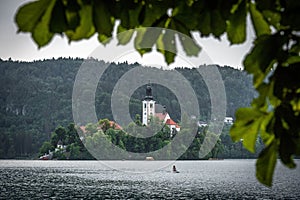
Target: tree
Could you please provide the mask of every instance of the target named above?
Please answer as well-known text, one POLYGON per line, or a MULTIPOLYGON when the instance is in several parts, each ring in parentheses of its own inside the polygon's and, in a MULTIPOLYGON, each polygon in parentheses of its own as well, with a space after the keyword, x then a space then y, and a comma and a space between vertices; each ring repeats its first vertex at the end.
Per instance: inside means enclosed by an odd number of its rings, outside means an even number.
POLYGON ((53 151, 54 149, 54 148, 50 142, 46 141, 47 142, 44 142, 39 151, 40 156, 41 155, 45 155, 43 154, 50 152, 48 151, 53 151))
POLYGON ((100 121, 98 122, 100 126, 103 131, 103 132, 107 132, 105 131, 108 130, 111 126, 111 125, 109 120, 105 118, 105 119, 98 120, 100 121))
POLYGON ((77 144, 72 143, 70 146, 70 154, 69 159, 74 160, 79 159, 80 157, 80 146, 75 145, 77 144))
MULTIPOLYGON (((39 47, 47 45, 55 34, 65 34, 71 42, 88 38, 97 33, 100 43, 107 43, 112 35, 114 25, 119 19, 118 33, 126 33, 118 35, 119 44, 126 44, 131 40, 133 33, 137 32, 134 42, 136 50, 142 55, 152 50, 152 48, 139 48, 145 45, 154 46, 163 54, 167 63, 172 63, 176 55, 176 47, 175 34, 167 30, 172 29, 182 33, 188 37, 192 37, 192 32, 197 32, 203 37, 211 35, 218 39, 225 32, 231 44, 239 44, 245 42, 246 36, 246 18, 249 14, 256 34, 253 48, 245 58, 243 64, 246 71, 253 75, 253 85, 260 95, 254 99, 250 108, 240 108, 236 114, 236 121, 231 130, 232 140, 237 141, 243 140, 243 146, 253 153, 256 139, 260 134, 265 145, 265 149, 261 153, 256 163, 258 180, 264 184, 270 186, 278 155, 283 163, 290 168, 294 168, 293 155, 300 155, 300 101, 299 95, 300 82, 298 78, 300 71, 300 38, 299 34, 300 24, 299 17, 300 2, 296 0, 267 0, 263 1, 257 0, 236 0, 196 1, 192 0, 184 1, 144 1, 140 0, 114 1, 96 0, 84 1, 62 0, 39 0, 22 6, 18 11, 15 18, 20 32, 31 32, 33 39, 39 47), (133 30, 142 27, 158 27, 165 28, 165 31, 155 32, 148 28, 133 30), (165 51, 162 47, 170 47, 174 52, 165 51), (150 33, 154 39, 148 40, 150 33)), ((197 56, 201 48, 193 41, 180 37, 179 39, 183 48, 188 56, 197 56)))
POLYGON ((65 128, 61 126, 59 126, 55 129, 54 133, 56 134, 57 138, 56 138, 57 140, 55 145, 57 145, 57 143, 60 139, 64 144, 67 136, 67 132, 65 128))
POLYGON ((136 114, 135 117, 135 121, 136 125, 141 126, 142 126, 141 117, 139 114, 136 114))
POLYGON ((54 131, 51 135, 51 137, 50 141, 52 146, 55 147, 56 147, 59 140, 59 139, 56 133, 54 131))

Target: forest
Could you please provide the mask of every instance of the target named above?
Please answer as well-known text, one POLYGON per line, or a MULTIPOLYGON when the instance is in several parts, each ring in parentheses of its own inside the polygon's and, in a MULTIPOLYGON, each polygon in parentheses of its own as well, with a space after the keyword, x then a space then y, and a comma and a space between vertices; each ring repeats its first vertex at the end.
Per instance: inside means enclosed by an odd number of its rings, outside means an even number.
MULTIPOLYGON (((29 62, 6 60, 0 60, 0 158, 37 158, 41 147, 45 141, 51 141, 51 137, 58 127, 68 128, 73 121, 72 110, 72 92, 75 78, 83 59, 77 58, 54 58, 52 59, 29 62)), ((250 106, 250 102, 256 94, 252 85, 252 77, 244 71, 232 68, 228 66, 217 66, 221 74, 225 86, 227 102, 226 116, 233 116, 237 108, 250 106)), ((95 60, 100 67, 109 64, 103 75, 99 81, 96 93, 95 102, 96 111, 98 119, 106 119, 113 120, 111 109, 111 95, 115 85, 123 74, 132 69, 141 66, 137 63, 132 64, 124 63, 108 63, 101 61, 95 60)), ((205 83, 203 79, 196 69, 180 67, 175 69, 180 73, 189 81, 197 96, 201 115, 198 120, 205 121, 210 120, 210 97, 205 83)), ((251 157, 257 156, 257 154, 251 154, 242 148, 241 143, 232 143, 229 134, 229 127, 225 126, 219 141, 220 147, 215 155, 210 155, 210 157, 234 158, 251 157)), ((165 105, 172 119, 180 123, 181 113, 177 98, 168 88, 157 84, 152 84, 153 94, 158 104, 165 105)), ((130 103, 129 108, 131 117, 134 122, 136 114, 141 114, 141 100, 145 94, 145 90, 146 84, 137 89, 130 98, 130 103)), ((182 159, 192 159, 196 158, 191 153, 187 153, 183 155, 182 159)), ((191 148, 201 141, 200 135, 191 146, 191 148)), ((80 141, 76 140, 76 146, 74 142, 69 142, 70 145, 74 143, 73 147, 80 145, 80 141)), ((73 159, 79 159, 85 156, 74 156, 73 159)), ((205 130, 198 130, 199 133, 203 132, 205 135, 205 130)), ((104 132, 103 134, 112 134, 111 129, 109 133, 104 132)), ((84 151, 82 147, 79 152, 84 151)), ((176 85, 176 80, 172 83, 176 85)), ((201 67, 210 67, 208 66, 198 66, 201 67)), ((162 73, 170 73, 166 71, 162 73)), ((130 148, 124 144, 126 148, 130 148)), ((170 140, 166 138, 163 140, 170 140)))

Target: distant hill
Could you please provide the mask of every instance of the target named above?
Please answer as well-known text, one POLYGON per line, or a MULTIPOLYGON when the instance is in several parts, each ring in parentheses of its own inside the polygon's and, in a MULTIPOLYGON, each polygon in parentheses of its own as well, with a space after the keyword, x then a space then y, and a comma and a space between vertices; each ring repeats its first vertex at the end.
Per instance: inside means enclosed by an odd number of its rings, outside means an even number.
MULTIPOLYGON (((51 132, 59 125, 66 126, 72 121, 72 91, 75 78, 78 70, 83 61, 82 59, 72 59, 58 58, 60 59, 44 60, 31 62, 7 61, 0 60, 0 158, 7 158, 26 157, 36 153, 43 142, 50 139, 51 132)), ((255 93, 252 87, 252 78, 243 71, 226 66, 222 67, 218 67, 225 85, 227 100, 227 116, 234 116, 235 110, 240 107, 244 107, 249 105, 255 93)), ((113 120, 110 103, 111 94, 115 85, 121 76, 138 65, 123 63, 119 64, 111 63, 109 67, 104 73, 99 82, 96 94, 96 110, 98 118, 107 118, 113 120)), ((196 73, 196 69, 178 68, 177 71, 186 77, 195 91, 198 99, 201 116, 201 120, 206 121, 210 115, 210 100, 208 91, 204 81, 200 75, 196 73)), ((180 107, 174 94, 167 88, 156 84, 152 84, 153 94, 158 103, 167 107, 168 111, 174 120, 178 121, 180 118, 180 107)), ((137 114, 141 114, 141 99, 144 95, 145 91, 145 86, 137 89, 132 96, 130 102, 130 113, 132 118, 137 114)), ((102 61, 97 61, 99 66, 103 66, 108 63, 102 61)))

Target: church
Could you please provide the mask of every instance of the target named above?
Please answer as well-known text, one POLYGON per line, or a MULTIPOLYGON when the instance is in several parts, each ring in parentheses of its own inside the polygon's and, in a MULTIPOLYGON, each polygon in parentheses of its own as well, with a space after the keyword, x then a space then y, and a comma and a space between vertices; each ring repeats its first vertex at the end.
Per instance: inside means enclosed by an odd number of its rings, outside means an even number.
POLYGON ((170 116, 167 112, 165 106, 163 112, 161 113, 156 112, 156 102, 153 98, 152 93, 152 89, 150 84, 148 84, 146 90, 146 95, 143 99, 142 102, 142 124, 147 126, 149 124, 151 117, 156 117, 160 120, 167 126, 170 128, 172 134, 175 131, 180 131, 180 127, 177 123, 172 120, 170 116))

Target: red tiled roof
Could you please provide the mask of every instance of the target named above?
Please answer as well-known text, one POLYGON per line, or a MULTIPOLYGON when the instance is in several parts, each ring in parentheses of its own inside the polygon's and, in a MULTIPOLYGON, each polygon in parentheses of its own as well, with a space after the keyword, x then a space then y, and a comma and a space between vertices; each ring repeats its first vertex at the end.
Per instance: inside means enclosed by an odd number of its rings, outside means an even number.
POLYGON ((167 114, 167 113, 162 114, 164 113, 155 113, 156 118, 157 116, 162 122, 164 120, 167 114))
POLYGON ((86 131, 85 126, 80 126, 80 129, 84 132, 82 133, 86 133, 86 131))
MULTIPOLYGON (((115 129, 118 130, 122 130, 122 127, 120 125, 113 121, 110 121, 110 127, 115 129)), ((84 132, 82 133, 86 133, 87 132, 85 126, 80 126, 80 129, 84 132)), ((97 130, 101 130, 101 126, 99 125, 97 128, 97 130)))
POLYGON ((114 129, 119 130, 123 129, 122 128, 121 126, 113 121, 110 121, 110 127, 113 128, 114 126, 114 129))
POLYGON ((167 125, 176 125, 178 124, 171 119, 168 119, 166 122, 167 125))

